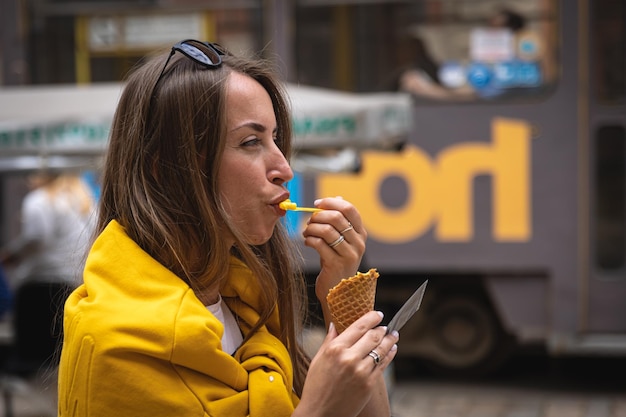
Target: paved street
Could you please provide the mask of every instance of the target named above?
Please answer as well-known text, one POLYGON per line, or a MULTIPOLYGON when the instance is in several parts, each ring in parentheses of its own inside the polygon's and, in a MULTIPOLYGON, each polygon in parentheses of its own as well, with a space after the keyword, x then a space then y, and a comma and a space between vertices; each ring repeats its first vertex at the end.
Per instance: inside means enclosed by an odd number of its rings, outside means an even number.
POLYGON ((394 417, 598 417, 626 417, 626 394, 604 393, 592 393, 576 391, 549 390, 530 387, 502 386, 490 384, 478 384, 422 381, 423 382, 404 382, 397 386, 392 399, 394 417))
POLYGON ((56 409, 56 372, 44 372, 33 378, 27 380, 14 377, 2 376, 2 396, 0 409, 3 417, 53 417, 57 416, 56 409))
MULTIPOLYGON (((426 368, 403 361, 396 362, 397 374, 393 381, 392 406, 394 417, 626 417, 626 359, 603 359, 583 358, 551 359, 541 355, 515 357, 498 375, 487 378, 469 378, 462 380, 439 377, 430 374, 426 368)), ((43 373, 29 381, 4 378, 5 386, 12 390, 14 417, 56 417, 56 373, 43 373)), ((3 415, 7 417, 4 395, 0 403, 3 415)))
POLYGON ((458 380, 439 378, 428 374, 427 370, 416 368, 405 368, 393 391, 392 402, 394 417, 626 417, 626 380, 623 376, 626 371, 626 359, 569 358, 553 359, 542 356, 521 356, 515 359, 498 375, 491 378, 458 380))

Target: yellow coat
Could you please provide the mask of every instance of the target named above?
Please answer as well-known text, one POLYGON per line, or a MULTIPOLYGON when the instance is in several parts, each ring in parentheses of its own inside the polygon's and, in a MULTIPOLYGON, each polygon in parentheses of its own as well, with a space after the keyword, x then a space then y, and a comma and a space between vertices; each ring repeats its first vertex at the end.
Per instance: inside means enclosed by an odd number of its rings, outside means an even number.
MULTIPOLYGON (((298 400, 292 389, 293 372, 289 354, 279 339, 274 336, 279 329, 276 309, 269 323, 254 335, 231 356, 221 350, 222 325, 197 298, 188 285, 152 258, 132 241, 117 222, 112 221, 97 239, 89 254, 84 274, 84 283, 71 294, 65 305, 64 324, 64 342, 59 370, 59 416, 124 417, 252 416, 257 417, 278 417, 291 415, 298 400)), ((244 264, 233 258, 229 280, 221 295, 239 319, 243 334, 257 319, 257 284, 244 264)))

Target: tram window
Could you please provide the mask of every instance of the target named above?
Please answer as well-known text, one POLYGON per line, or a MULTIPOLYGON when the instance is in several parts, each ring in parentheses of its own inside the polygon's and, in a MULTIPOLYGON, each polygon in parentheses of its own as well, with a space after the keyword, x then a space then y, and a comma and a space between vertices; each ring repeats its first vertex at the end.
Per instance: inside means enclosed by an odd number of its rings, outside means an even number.
POLYGON ((401 90, 411 92, 417 99, 438 100, 492 100, 545 94, 556 81, 557 13, 557 0, 475 0, 469 1, 430 0, 407 2, 327 7, 299 7, 297 15, 297 37, 296 56, 299 82, 328 87, 361 91, 384 90, 401 90))
POLYGON ((600 101, 609 104, 626 103, 626 6, 623 0, 597 0, 592 2, 593 6, 592 20, 593 48, 595 71, 595 92, 600 101))
POLYGON ((430 48, 437 69, 436 76, 429 75, 425 68, 417 66, 401 75, 400 87, 418 96, 446 100, 481 100, 533 96, 544 92, 554 81, 555 41, 554 3, 549 1, 493 1, 484 0, 473 2, 428 2, 432 7, 424 8, 421 21, 412 27, 412 35, 430 48), (440 4, 434 13, 434 3, 440 4))
POLYGON ((597 130, 595 140, 595 176, 594 180, 595 196, 595 261, 597 266, 603 269, 612 270, 623 268, 626 254, 626 160, 626 129, 621 126, 603 126, 597 130))

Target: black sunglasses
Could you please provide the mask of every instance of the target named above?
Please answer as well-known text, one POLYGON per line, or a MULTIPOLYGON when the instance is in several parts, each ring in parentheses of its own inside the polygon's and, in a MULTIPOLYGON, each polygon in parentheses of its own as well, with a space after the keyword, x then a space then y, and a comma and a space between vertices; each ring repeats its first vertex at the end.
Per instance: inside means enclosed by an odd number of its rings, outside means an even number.
POLYGON ((195 62, 209 69, 214 69, 220 67, 222 63, 222 56, 226 55, 227 51, 223 47, 216 43, 209 43, 191 39, 187 39, 177 43, 171 48, 171 51, 155 84, 155 89, 161 79, 173 55, 178 51, 195 62))

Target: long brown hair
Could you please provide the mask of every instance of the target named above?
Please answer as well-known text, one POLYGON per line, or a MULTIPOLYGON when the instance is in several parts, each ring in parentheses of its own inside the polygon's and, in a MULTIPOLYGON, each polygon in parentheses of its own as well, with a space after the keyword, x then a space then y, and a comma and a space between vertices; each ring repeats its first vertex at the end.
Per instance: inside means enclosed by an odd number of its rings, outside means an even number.
POLYGON ((278 145, 288 160, 292 151, 291 115, 285 93, 268 62, 258 59, 249 59, 226 54, 220 68, 206 69, 178 52, 173 56, 161 79, 157 81, 167 57, 165 53, 150 59, 129 76, 114 117, 104 171, 97 233, 101 232, 111 220, 116 219, 140 247, 196 290, 220 285, 220 280, 227 276, 230 256, 234 252, 251 270, 262 288, 260 319, 253 331, 264 324, 278 306, 281 329, 280 338, 289 350, 294 367, 294 389, 300 395, 309 361, 299 341, 306 309, 306 292, 297 249, 280 223, 267 243, 257 246, 246 244, 220 203, 216 177, 224 148, 226 78, 233 71, 248 75, 260 83, 268 92, 273 104, 278 126, 278 145), (236 238, 234 249, 227 245, 223 238, 225 232, 236 238))

